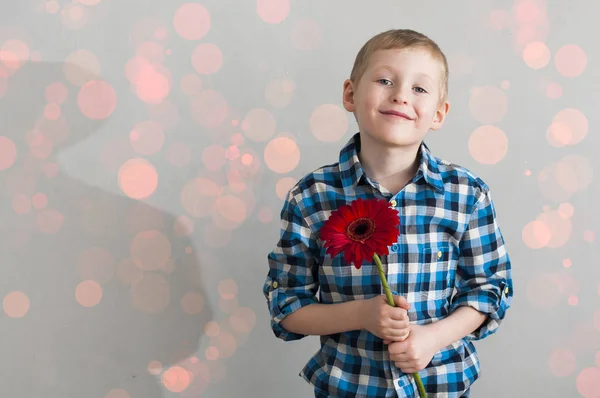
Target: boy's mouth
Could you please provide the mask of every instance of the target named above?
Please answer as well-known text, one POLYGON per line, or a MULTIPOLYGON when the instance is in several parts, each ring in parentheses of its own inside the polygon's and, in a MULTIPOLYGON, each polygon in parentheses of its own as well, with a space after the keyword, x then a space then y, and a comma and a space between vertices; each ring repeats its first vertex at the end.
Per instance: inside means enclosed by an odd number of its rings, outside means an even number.
POLYGON ((409 120, 413 120, 408 115, 402 112, 400 112, 391 110, 389 111, 380 111, 382 114, 393 117, 402 118, 409 120))

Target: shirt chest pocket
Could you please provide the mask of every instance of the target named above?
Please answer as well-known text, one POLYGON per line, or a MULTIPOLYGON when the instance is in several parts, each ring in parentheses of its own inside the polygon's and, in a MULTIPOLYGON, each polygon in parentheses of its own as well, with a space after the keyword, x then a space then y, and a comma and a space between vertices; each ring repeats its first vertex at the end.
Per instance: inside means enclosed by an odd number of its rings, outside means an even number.
POLYGON ((454 251, 454 247, 448 243, 436 243, 423 246, 419 252, 419 270, 416 282, 415 291, 419 293, 422 299, 427 300, 437 300, 447 298, 452 292, 456 267, 456 255, 454 251))

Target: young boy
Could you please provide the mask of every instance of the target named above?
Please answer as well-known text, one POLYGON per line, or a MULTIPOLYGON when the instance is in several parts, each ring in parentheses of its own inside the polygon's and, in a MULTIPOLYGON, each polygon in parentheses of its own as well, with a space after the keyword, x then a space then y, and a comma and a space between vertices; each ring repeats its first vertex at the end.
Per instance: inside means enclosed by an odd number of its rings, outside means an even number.
POLYGON ((308 335, 320 335, 321 346, 299 374, 314 387, 316 397, 419 397, 412 374, 418 371, 429 397, 468 397, 471 385, 479 376, 480 367, 473 341, 482 339, 497 331, 513 298, 511 267, 488 186, 466 169, 434 157, 423 141, 427 131, 441 128, 449 109, 447 97, 448 69, 446 58, 436 43, 420 33, 410 30, 391 30, 379 34, 368 41, 358 53, 350 78, 344 82, 343 101, 346 110, 354 113, 359 129, 340 152, 339 162, 318 169, 304 177, 290 190, 281 213, 281 236, 276 248, 268 255, 269 271, 263 290, 271 316, 271 326, 276 336, 286 341, 298 340, 308 335), (359 269, 345 263, 343 254, 332 258, 325 253, 318 232, 334 209, 358 199, 385 198, 400 214, 400 236, 397 243, 389 247, 389 254, 381 256, 389 286, 395 293, 396 307, 387 305, 375 264, 365 264, 359 269))

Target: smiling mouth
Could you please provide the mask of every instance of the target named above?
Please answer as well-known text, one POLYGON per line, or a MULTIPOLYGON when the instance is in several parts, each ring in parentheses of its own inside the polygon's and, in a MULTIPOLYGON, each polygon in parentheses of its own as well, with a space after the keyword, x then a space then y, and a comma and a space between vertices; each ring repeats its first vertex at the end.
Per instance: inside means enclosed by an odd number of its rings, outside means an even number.
POLYGON ((397 119, 409 120, 413 120, 407 116, 408 115, 398 113, 388 112, 379 112, 382 114, 389 117, 397 119))

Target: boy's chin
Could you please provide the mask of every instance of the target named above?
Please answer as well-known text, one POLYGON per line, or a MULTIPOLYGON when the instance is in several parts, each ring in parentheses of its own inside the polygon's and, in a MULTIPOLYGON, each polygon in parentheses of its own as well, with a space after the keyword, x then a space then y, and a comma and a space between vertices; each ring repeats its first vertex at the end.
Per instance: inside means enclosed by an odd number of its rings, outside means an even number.
POLYGON ((380 131, 376 133, 364 132, 366 133, 361 132, 361 138, 366 135, 370 136, 366 139, 369 141, 374 141, 380 144, 392 147, 409 147, 418 146, 424 138, 425 134, 421 134, 417 132, 391 131, 380 131))

